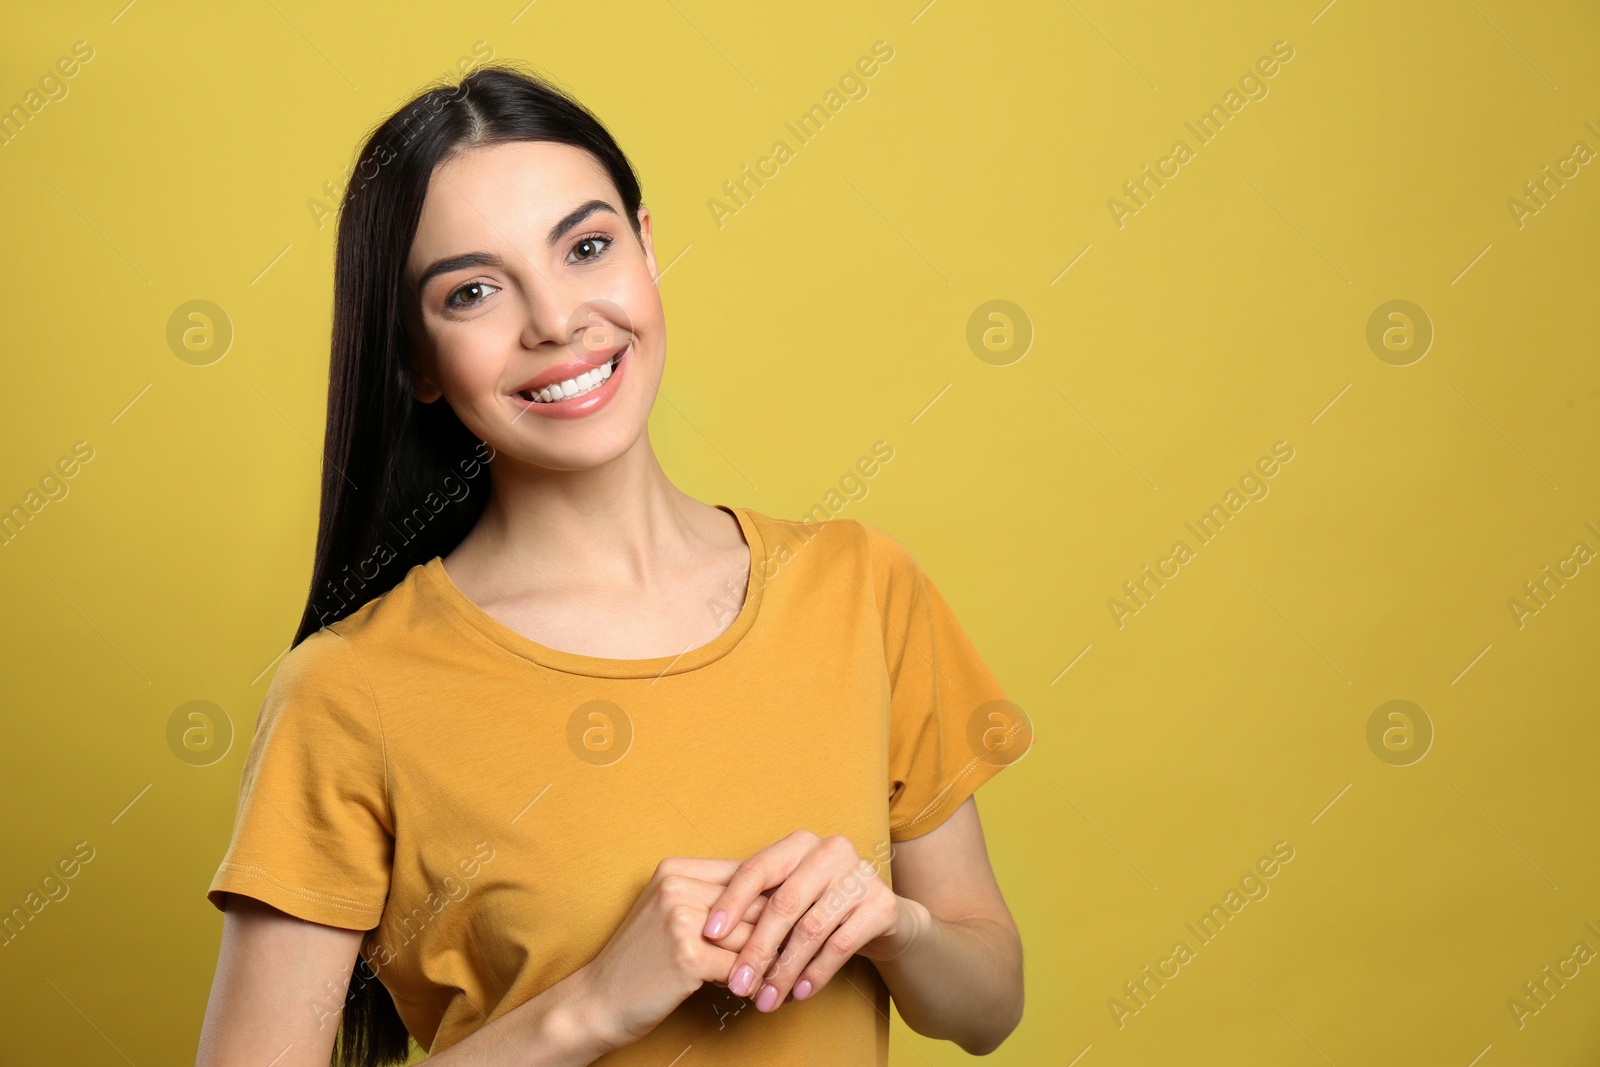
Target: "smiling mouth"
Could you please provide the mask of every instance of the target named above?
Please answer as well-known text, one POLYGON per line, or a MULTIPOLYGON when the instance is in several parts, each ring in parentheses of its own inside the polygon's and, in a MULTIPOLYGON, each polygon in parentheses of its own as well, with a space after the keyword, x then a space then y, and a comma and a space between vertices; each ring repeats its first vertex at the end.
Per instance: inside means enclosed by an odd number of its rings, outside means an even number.
POLYGON ((598 388, 609 378, 623 358, 631 352, 631 341, 610 360, 591 371, 585 372, 572 379, 549 385, 535 391, 523 390, 516 395, 531 403, 554 403, 582 396, 598 388))

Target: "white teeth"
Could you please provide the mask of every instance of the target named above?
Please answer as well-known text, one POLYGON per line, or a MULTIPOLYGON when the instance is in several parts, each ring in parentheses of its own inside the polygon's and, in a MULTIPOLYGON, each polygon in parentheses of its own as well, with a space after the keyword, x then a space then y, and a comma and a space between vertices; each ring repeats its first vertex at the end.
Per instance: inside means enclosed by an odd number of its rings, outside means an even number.
MULTIPOLYGON (((531 394, 534 402, 547 403, 576 396, 588 392, 602 384, 611 376, 616 358, 621 357, 619 352, 619 356, 594 370, 585 372, 572 379, 565 380, 546 387, 531 394)), ((526 398, 529 394, 525 392, 522 396, 526 398)))

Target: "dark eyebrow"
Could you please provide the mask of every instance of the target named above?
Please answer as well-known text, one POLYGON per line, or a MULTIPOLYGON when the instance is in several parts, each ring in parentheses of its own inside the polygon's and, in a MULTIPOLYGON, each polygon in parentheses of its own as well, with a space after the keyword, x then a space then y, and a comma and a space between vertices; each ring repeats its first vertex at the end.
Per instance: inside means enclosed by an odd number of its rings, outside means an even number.
POLYGON ((417 292, 424 290, 431 279, 438 275, 473 267, 490 266, 504 269, 504 263, 497 254, 486 252, 473 252, 437 261, 425 270, 418 281, 417 292))
MULTIPOLYGON (((486 252, 473 252, 439 260, 422 272, 417 284, 417 291, 423 290, 431 279, 438 275, 473 267, 490 266, 504 269, 504 262, 497 254, 486 252)), ((566 232, 578 225, 594 213, 601 211, 617 216, 616 210, 604 200, 594 199, 583 204, 565 216, 554 225, 547 236, 547 245, 554 246, 566 232)))
POLYGON ((597 211, 604 211, 616 216, 617 212, 612 206, 603 200, 593 199, 575 209, 553 226, 547 237, 547 244, 553 246, 567 231, 576 226, 597 211))

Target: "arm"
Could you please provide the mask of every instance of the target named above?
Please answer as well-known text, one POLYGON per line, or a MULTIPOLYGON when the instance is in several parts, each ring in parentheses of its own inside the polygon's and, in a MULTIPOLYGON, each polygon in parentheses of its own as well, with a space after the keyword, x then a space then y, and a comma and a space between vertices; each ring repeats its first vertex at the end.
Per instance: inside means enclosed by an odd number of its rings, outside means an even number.
MULTIPOLYGON (((228 896, 219 960, 199 1041, 196 1066, 271 1062, 274 1067, 328 1067, 344 1002, 364 933, 302 920, 255 899, 235 893, 228 896)), ((607 1051, 594 1040, 587 999, 579 996, 577 983, 564 980, 429 1060, 453 1067, 499 1064, 527 1067, 587 1065, 607 1051)))
POLYGON ((906 1022, 920 1034, 954 1041, 971 1055, 985 1055, 995 1050, 1021 1021, 1024 999, 1021 941, 990 866, 974 796, 968 798, 946 822, 920 837, 897 843, 890 861, 894 891, 924 926, 905 951, 894 958, 873 961, 906 1022))

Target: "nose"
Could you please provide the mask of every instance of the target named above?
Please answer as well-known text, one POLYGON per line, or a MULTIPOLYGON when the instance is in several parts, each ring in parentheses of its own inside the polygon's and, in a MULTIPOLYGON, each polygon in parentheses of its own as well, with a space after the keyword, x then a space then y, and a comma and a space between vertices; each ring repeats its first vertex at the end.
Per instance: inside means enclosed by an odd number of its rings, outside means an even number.
POLYGON ((613 306, 604 301, 590 301, 577 308, 570 324, 571 328, 569 345, 577 356, 607 351, 623 342, 623 334, 617 322, 606 311, 613 306))
POLYGON ((585 290, 580 279, 536 276, 532 287, 525 290, 524 303, 526 314, 521 337, 526 348, 536 350, 544 346, 564 348, 563 358, 583 358, 618 347, 632 336, 631 319, 618 304, 585 290))
POLYGON ((544 344, 572 346, 574 331, 573 324, 575 316, 581 318, 584 302, 582 295, 570 283, 543 275, 536 275, 532 286, 525 291, 524 303, 526 312, 522 335, 524 345, 535 350, 544 344))

